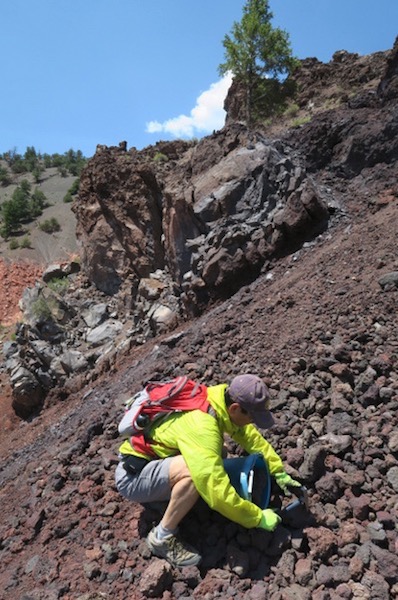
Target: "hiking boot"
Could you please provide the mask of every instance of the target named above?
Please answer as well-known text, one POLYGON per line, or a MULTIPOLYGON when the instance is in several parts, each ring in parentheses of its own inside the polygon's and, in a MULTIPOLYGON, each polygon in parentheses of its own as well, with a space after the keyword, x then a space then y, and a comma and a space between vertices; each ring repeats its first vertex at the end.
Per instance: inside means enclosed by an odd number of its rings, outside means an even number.
POLYGON ((146 542, 149 548, 153 554, 159 557, 164 558, 171 564, 176 567, 197 565, 201 560, 200 554, 191 546, 179 540, 174 536, 162 539, 158 539, 156 535, 156 530, 154 527, 148 535, 146 542))

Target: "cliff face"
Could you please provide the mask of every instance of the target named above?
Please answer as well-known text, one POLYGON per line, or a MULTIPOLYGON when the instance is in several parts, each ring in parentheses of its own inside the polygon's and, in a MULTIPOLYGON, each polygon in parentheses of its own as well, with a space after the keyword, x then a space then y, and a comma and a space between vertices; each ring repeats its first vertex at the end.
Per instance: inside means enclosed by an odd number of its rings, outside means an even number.
MULTIPOLYGON (((72 284, 56 306, 59 320, 37 322, 35 315, 19 330, 10 365, 26 360, 35 383, 59 376, 58 386, 49 391, 40 415, 21 424, 0 440, 0 500, 3 514, 0 530, 0 587, 5 600, 128 598, 132 600, 194 598, 337 600, 341 598, 391 599, 398 595, 396 534, 398 479, 398 277, 397 52, 397 44, 392 51, 365 58, 339 53, 329 66, 310 59, 303 66, 300 111, 311 119, 297 127, 283 121, 250 134, 236 122, 198 143, 162 143, 139 152, 125 148, 99 148, 83 176, 80 200, 75 205, 83 256, 83 274, 71 274, 72 284), (183 536, 203 553, 202 566, 179 570, 149 555, 143 539, 160 515, 159 508, 130 504, 115 491, 114 474, 119 441, 117 429, 123 402, 146 382, 184 373, 207 384, 221 383, 242 372, 256 372, 269 384, 276 427, 264 433, 282 457, 289 472, 309 488, 311 513, 295 527, 280 525, 274 534, 241 528, 199 503, 180 525, 183 536), (142 327, 158 299, 174 310, 176 319, 161 331, 142 327), (342 82, 365 75, 370 77, 345 98, 334 95, 335 67, 342 82), (325 107, 324 98, 333 96, 333 106, 325 107)), ((229 453, 236 456, 237 448, 228 440, 229 453)), ((33 294, 50 292, 37 286, 33 294)))
POLYGON ((270 260, 292 251, 327 227, 329 216, 335 209, 336 199, 331 181, 324 187, 323 180, 326 174, 349 180, 366 168, 393 162, 396 156, 398 127, 395 106, 395 52, 388 52, 364 57, 339 51, 327 66, 314 59, 304 60, 295 76, 297 106, 308 122, 296 128, 286 128, 286 117, 276 120, 270 130, 271 135, 279 127, 277 140, 268 136, 267 127, 249 133, 244 125, 236 122, 239 115, 235 108, 242 105, 239 91, 233 85, 226 101, 228 126, 197 143, 161 143, 142 151, 128 150, 125 142, 114 148, 99 147, 82 176, 79 198, 74 207, 78 223, 77 234, 81 246, 84 269, 93 285, 107 294, 116 294, 123 286, 133 307, 139 281, 159 269, 165 271, 178 295, 181 313, 187 315, 199 314, 211 300, 226 297, 267 269, 270 260))
POLYGON ((83 174, 78 201, 74 208, 78 222, 77 233, 83 252, 83 266, 93 284, 106 293, 115 294, 129 275, 134 282, 132 295, 142 277, 147 277, 157 269, 164 269, 173 281, 181 298, 181 309, 191 315, 203 310, 209 300, 227 296, 258 275, 267 260, 291 249, 326 226, 328 218, 327 197, 307 175, 301 161, 281 142, 272 142, 259 133, 249 134, 243 126, 233 125, 195 144, 161 144, 149 151, 136 152, 118 148, 100 148, 83 174))

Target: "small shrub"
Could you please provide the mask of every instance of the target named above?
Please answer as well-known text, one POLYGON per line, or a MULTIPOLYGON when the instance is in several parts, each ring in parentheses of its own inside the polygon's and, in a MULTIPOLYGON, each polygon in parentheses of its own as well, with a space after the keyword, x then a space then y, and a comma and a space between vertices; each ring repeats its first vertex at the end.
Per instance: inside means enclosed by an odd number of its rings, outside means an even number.
POLYGON ((30 205, 30 210, 32 218, 36 218, 41 215, 44 209, 50 206, 46 196, 40 189, 36 188, 31 196, 30 205))
POLYGON ((79 190, 80 180, 80 178, 77 178, 73 183, 69 189, 68 191, 73 195, 77 194, 79 190))
POLYGON ((28 170, 24 161, 21 157, 19 157, 15 159, 10 166, 13 173, 18 174, 22 173, 26 173, 28 170))
POLYGON ((11 183, 11 178, 10 174, 7 169, 1 166, 0 167, 0 184, 6 186, 11 183))
POLYGON ((33 315, 38 319, 47 320, 51 319, 52 317, 51 311, 46 301, 41 297, 40 297, 33 303, 32 308, 33 315))
POLYGON ((69 285, 69 281, 67 277, 62 277, 64 278, 55 278, 48 282, 48 287, 53 291, 56 293, 61 295, 67 289, 69 285))
POLYGON ((45 232, 48 233, 53 233, 59 231, 60 231, 61 227, 57 219, 53 217, 53 218, 47 220, 42 223, 39 224, 39 226, 40 230, 45 232))
POLYGON ((31 241, 29 235, 27 235, 22 238, 20 245, 21 248, 28 248, 28 249, 32 248, 31 241))
POLYGON ((311 117, 309 116, 300 118, 294 120, 292 124, 292 127, 299 127, 311 121, 311 117))
POLYGON ((73 201, 73 196, 74 196, 78 193, 79 189, 80 182, 80 178, 77 178, 73 183, 67 192, 63 199, 64 204, 65 203, 69 203, 73 201))
POLYGON ((41 166, 37 166, 32 170, 32 174, 36 183, 38 183, 41 181, 41 177, 44 170, 41 166))
POLYGON ((0 235, 3 239, 7 240, 9 237, 11 232, 9 228, 7 226, 3 225, 0 229, 0 235))
POLYGON ((70 191, 68 191, 65 195, 63 199, 63 202, 66 203, 71 203, 73 201, 73 197, 70 191))
POLYGON ((19 248, 19 244, 17 240, 14 238, 10 241, 9 246, 10 250, 14 250, 18 248, 19 248))
POLYGON ((299 111, 299 107, 297 104, 293 103, 288 106, 285 112, 286 116, 290 118, 296 116, 299 111))
POLYGON ((156 152, 153 159, 155 163, 156 162, 159 163, 163 162, 167 162, 169 160, 168 156, 161 152, 156 152))
POLYGON ((58 172, 62 178, 63 176, 64 178, 68 176, 68 172, 66 168, 67 167, 61 166, 59 167, 58 168, 58 172))

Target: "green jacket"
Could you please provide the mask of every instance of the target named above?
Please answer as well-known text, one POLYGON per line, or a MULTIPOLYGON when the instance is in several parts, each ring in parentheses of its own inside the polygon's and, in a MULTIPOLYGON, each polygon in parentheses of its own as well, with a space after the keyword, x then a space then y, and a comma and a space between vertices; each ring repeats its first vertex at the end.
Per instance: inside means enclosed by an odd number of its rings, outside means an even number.
MULTIPOLYGON (((198 410, 174 414, 161 423, 154 426, 148 435, 153 441, 151 447, 160 458, 181 454, 185 460, 198 493, 211 508, 231 520, 247 528, 257 527, 262 515, 262 509, 251 502, 240 497, 231 484, 223 465, 222 453, 224 434, 227 434, 249 453, 261 453, 266 461, 271 474, 284 471, 283 462, 272 447, 262 436, 255 426, 250 424, 240 428, 231 422, 225 403, 224 395, 227 384, 207 387, 209 402, 216 412, 216 417, 198 410)), ((137 454, 127 439, 120 447, 121 454, 137 454)))

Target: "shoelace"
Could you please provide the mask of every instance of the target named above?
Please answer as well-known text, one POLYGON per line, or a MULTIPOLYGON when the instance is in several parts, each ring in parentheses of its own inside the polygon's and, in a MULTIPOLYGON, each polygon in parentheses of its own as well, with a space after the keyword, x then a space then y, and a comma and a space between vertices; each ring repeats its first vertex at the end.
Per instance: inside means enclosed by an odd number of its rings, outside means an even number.
POLYGON ((189 550, 185 548, 183 544, 175 537, 173 537, 170 541, 169 545, 171 550, 173 559, 188 557, 193 554, 189 551, 189 550))

